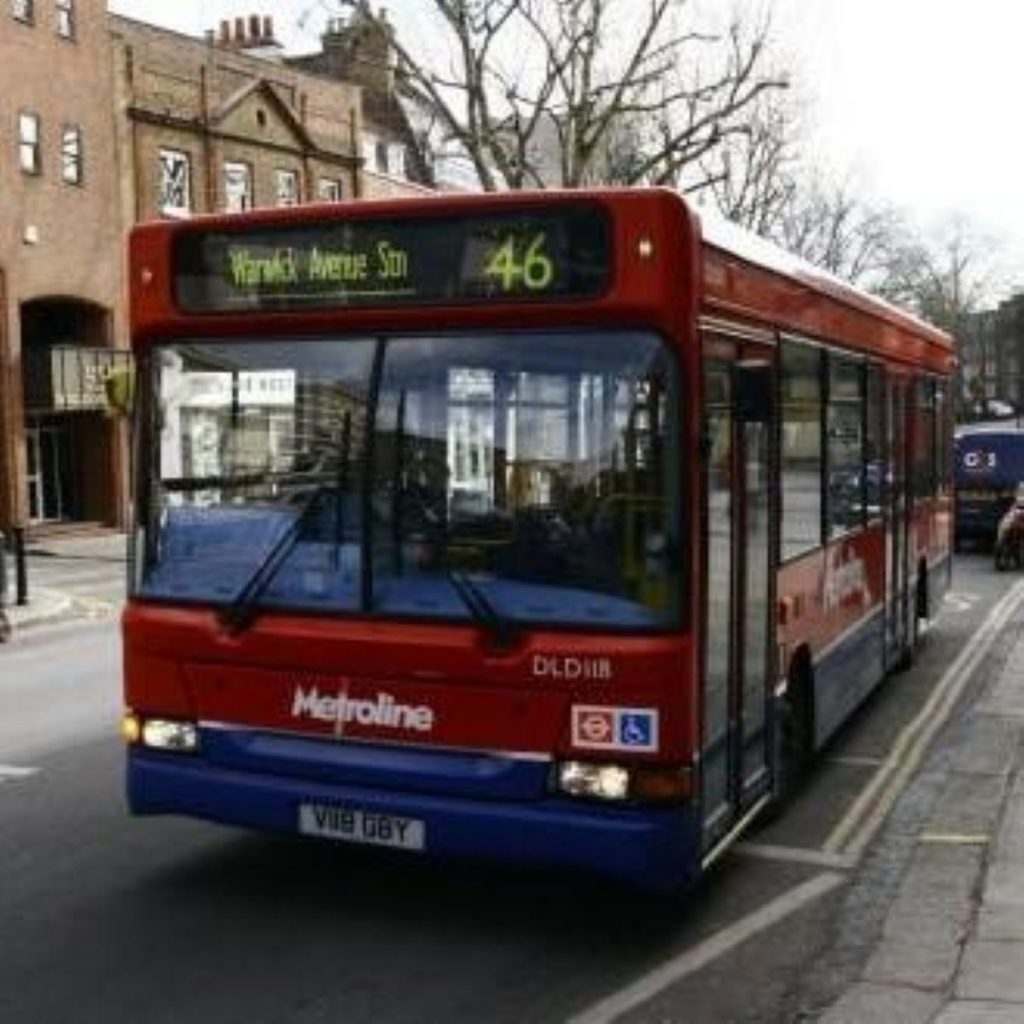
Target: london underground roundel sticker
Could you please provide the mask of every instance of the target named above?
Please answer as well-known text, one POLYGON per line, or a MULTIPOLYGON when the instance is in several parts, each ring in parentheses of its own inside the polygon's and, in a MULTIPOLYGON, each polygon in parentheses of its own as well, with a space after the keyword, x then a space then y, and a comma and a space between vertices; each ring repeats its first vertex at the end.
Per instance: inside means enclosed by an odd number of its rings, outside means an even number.
POLYGON ((572 710, 571 742, 574 747, 585 749, 642 752, 655 752, 658 748, 658 710, 648 708, 628 708, 582 705, 573 705, 572 710))

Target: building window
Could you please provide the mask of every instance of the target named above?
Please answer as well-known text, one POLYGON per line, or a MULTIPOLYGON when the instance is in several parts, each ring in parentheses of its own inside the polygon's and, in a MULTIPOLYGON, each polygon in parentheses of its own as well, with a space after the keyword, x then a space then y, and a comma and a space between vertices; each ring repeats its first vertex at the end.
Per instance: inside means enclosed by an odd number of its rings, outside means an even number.
POLYGON ((224 188, 225 208, 226 212, 240 212, 253 208, 252 175, 250 166, 246 162, 229 162, 224 163, 224 188))
POLYGON ((406 152, 405 144, 393 143, 388 146, 388 170, 390 174, 400 177, 407 177, 406 152))
POLYGON ((188 154, 177 150, 160 149, 159 157, 158 208, 165 213, 186 213, 191 211, 190 176, 190 160, 188 154))
POLYGON ((41 170, 40 139, 40 120, 38 115, 30 113, 20 113, 19 118, 19 143, 20 165, 22 171, 27 174, 39 174, 41 170))
POLYGON ((388 147, 386 142, 382 141, 377 141, 375 145, 375 166, 377 171, 384 173, 388 173, 388 147))
POLYGON ((277 169, 276 174, 276 197, 278 206, 293 206, 298 204, 299 200, 298 173, 293 170, 277 169))
POLYGON ((83 176, 83 157, 82 134, 81 129, 74 125, 66 125, 62 132, 61 152, 62 178, 65 183, 78 185, 82 184, 83 176))
POLYGON ((34 7, 33 0, 12 0, 11 7, 12 14, 14 18, 25 23, 30 24, 34 23, 34 7))
POLYGON ((320 201, 325 202, 339 202, 342 198, 342 186, 340 180, 328 178, 320 178, 318 184, 317 196, 320 201))
POLYGON ((59 36, 66 39, 75 39, 75 23, 74 0, 56 0, 56 29, 59 36))

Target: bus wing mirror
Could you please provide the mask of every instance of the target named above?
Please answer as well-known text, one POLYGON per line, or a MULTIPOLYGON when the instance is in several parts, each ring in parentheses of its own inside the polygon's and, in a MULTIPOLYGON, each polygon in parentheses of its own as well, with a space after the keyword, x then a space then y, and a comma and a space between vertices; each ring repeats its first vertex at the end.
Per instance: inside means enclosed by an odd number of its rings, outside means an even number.
POLYGON ((126 416, 131 413, 134 399, 135 385, 134 369, 126 365, 110 371, 104 379, 105 410, 108 416, 115 417, 126 416))
POLYGON ((770 364, 762 361, 745 361, 736 364, 734 371, 733 391, 735 398, 735 412, 738 420, 748 422, 769 422, 772 418, 774 396, 773 391, 773 378, 770 364))

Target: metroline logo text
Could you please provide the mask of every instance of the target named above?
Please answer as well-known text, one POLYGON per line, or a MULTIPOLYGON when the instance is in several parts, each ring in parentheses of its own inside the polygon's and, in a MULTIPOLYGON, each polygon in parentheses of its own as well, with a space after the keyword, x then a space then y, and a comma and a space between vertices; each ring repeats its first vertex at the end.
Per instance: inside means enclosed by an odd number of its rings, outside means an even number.
POLYGON ((434 713, 431 708, 423 705, 415 706, 398 703, 392 694, 380 691, 371 699, 355 699, 342 692, 333 695, 320 693, 317 687, 306 690, 300 686, 294 690, 291 712, 293 718, 307 718, 334 723, 338 726, 354 722, 360 725, 391 729, 405 729, 420 732, 430 732, 434 725, 434 713))

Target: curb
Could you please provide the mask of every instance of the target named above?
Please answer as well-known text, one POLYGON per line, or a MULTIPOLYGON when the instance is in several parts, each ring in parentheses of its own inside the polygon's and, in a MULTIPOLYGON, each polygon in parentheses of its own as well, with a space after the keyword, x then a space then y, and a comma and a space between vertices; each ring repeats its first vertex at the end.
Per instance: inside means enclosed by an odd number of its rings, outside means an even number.
POLYGON ((15 635, 23 630, 75 617, 75 600, 69 595, 54 591, 41 590, 28 606, 13 605, 3 609, 12 631, 15 635))

